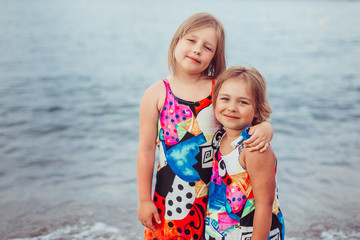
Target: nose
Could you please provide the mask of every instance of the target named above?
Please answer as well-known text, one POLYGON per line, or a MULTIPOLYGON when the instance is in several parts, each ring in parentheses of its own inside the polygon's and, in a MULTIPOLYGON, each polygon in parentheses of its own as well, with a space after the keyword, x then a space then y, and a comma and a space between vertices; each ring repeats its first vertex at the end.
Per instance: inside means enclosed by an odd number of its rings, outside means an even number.
POLYGON ((230 112, 232 112, 236 111, 236 103, 232 101, 230 102, 229 102, 227 106, 227 110, 230 112))
POLYGON ((200 55, 201 51, 201 49, 200 51, 201 47, 197 45, 195 45, 193 50, 194 54, 199 55, 200 55))

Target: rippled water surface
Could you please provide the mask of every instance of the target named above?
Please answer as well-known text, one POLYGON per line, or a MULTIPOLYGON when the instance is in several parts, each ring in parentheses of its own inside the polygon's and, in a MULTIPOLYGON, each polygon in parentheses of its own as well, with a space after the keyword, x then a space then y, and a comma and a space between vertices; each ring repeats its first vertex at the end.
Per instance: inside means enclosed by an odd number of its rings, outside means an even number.
POLYGON ((149 85, 167 75, 167 49, 172 36, 179 24, 188 16, 198 11, 208 11, 220 19, 226 28, 228 65, 249 64, 259 69, 268 81, 269 96, 273 111, 271 122, 274 128, 273 146, 279 161, 278 179, 281 205, 285 216, 287 239, 360 239, 360 184, 359 165, 360 149, 360 30, 360 2, 356 1, 201 1, 179 1, 175 4, 168 1, 120 1, 110 0, 48 1, 2 0, 0 6, 0 112, 0 239, 44 240, 67 239, 142 239, 143 227, 137 222, 136 160, 138 136, 138 106, 144 91, 149 85))

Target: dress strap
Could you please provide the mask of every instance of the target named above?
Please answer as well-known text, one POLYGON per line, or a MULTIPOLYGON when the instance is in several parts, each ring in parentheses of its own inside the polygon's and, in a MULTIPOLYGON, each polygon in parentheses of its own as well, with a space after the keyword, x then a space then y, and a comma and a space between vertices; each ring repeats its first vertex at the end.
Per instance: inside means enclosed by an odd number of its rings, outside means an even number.
POLYGON ((173 100, 174 96, 173 96, 171 88, 167 78, 166 78, 162 79, 162 80, 165 86, 166 92, 165 99, 164 103, 165 103, 170 100, 170 101, 173 100))
POLYGON ((234 149, 235 148, 240 145, 243 141, 248 139, 253 135, 251 135, 248 133, 250 129, 250 128, 248 125, 241 133, 239 137, 232 142, 231 141, 231 145, 234 149))
POLYGON ((162 80, 166 88, 167 92, 170 91, 171 91, 170 85, 168 80, 169 79, 166 78, 162 79, 162 80))

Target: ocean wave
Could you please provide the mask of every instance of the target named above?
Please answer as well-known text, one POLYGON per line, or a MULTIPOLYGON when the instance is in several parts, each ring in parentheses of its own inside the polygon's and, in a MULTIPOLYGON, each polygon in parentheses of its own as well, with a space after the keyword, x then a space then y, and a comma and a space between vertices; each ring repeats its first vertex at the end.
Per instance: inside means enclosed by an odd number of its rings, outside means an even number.
POLYGON ((355 240, 360 239, 360 232, 355 230, 351 232, 345 231, 347 232, 345 232, 341 230, 333 229, 329 229, 331 230, 328 230, 321 232, 320 236, 306 237, 287 237, 287 240, 332 240, 337 240, 344 239, 355 240))
POLYGON ((120 237, 121 233, 120 229, 106 224, 101 222, 97 222, 92 225, 87 225, 84 223, 78 227, 78 225, 74 226, 66 226, 62 227, 44 235, 37 236, 28 238, 13 238, 8 240, 50 240, 67 239, 78 240, 82 239, 93 240, 122 240, 125 238, 120 237))

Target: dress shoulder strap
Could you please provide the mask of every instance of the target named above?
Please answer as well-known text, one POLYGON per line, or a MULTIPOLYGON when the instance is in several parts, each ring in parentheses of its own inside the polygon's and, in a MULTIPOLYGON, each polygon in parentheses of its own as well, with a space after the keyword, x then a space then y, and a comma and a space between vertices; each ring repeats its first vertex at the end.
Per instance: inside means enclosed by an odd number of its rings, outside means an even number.
POLYGON ((170 87, 170 86, 169 82, 167 78, 166 78, 162 79, 162 80, 165 86, 167 91, 171 90, 170 87))

